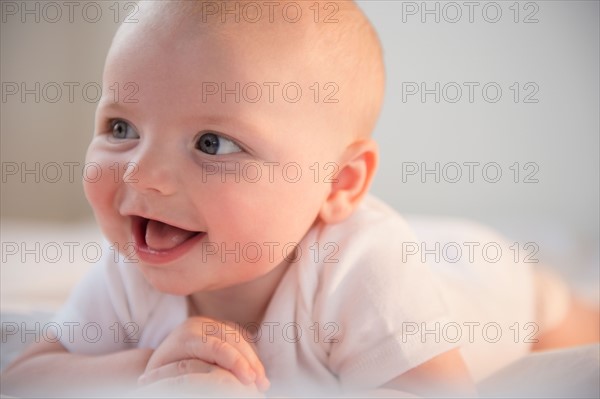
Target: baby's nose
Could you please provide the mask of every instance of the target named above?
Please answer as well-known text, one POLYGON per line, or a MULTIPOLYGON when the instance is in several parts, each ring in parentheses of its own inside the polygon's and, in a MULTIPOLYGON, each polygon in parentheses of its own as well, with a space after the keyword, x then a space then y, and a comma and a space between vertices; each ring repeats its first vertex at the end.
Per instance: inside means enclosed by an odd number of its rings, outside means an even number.
POLYGON ((127 163, 122 177, 124 182, 139 192, 146 192, 159 193, 163 195, 170 195, 174 193, 177 180, 177 173, 175 164, 175 160, 167 156, 156 149, 147 149, 142 151, 133 159, 127 163))

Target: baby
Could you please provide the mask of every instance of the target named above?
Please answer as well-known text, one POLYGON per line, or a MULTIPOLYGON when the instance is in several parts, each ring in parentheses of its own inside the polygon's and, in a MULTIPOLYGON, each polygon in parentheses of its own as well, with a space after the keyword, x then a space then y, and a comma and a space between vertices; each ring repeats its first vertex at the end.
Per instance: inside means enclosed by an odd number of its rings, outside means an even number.
MULTIPOLYGON (((556 335, 567 306, 556 321, 539 315, 546 311, 535 288, 548 280, 552 298, 567 297, 554 280, 538 278, 525 263, 427 264, 421 257, 408 256, 412 243, 420 242, 403 217, 367 193, 378 163, 378 149, 371 137, 383 100, 384 72, 381 48, 374 29, 353 2, 267 2, 141 1, 135 23, 123 24, 114 39, 105 63, 102 98, 98 106, 94 134, 86 159, 100 168, 99 180, 84 182, 86 195, 109 245, 119 248, 119 255, 105 250, 103 261, 79 285, 55 320, 62 326, 85 326, 85 334, 63 335, 32 345, 2 376, 3 393, 17 395, 82 394, 114 392, 138 394, 247 395, 294 395, 360 393, 431 395, 476 395, 474 381, 524 354, 535 345, 542 348, 545 329, 556 335), (128 85, 136 89, 125 99, 109 88, 128 85)), ((482 227, 460 225, 452 241, 504 241, 482 227)))

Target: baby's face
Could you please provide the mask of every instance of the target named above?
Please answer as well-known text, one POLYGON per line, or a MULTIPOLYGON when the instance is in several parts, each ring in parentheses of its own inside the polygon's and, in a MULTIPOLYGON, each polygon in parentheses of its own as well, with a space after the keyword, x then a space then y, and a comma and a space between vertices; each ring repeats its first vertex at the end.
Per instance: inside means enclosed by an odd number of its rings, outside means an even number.
MULTIPOLYGON (((134 27, 120 34, 112 47, 105 67, 102 98, 97 109, 95 133, 87 154, 87 161, 101 167, 101 178, 84 181, 86 194, 104 234, 126 256, 136 262, 150 283, 159 290, 179 295, 231 286, 258 278, 294 256, 293 249, 317 219, 322 204, 328 195, 331 176, 344 149, 330 114, 339 105, 322 103, 323 84, 336 79, 318 75, 304 64, 305 55, 290 44, 278 43, 281 54, 263 51, 265 44, 250 39, 223 38, 213 34, 189 36, 171 31, 134 27), (314 83, 320 84, 320 101, 315 102, 314 83), (293 102, 297 86, 303 91, 300 100, 293 102), (261 98, 256 100, 258 88, 262 89, 261 98)), ((314 256, 305 252, 295 256, 314 256)))

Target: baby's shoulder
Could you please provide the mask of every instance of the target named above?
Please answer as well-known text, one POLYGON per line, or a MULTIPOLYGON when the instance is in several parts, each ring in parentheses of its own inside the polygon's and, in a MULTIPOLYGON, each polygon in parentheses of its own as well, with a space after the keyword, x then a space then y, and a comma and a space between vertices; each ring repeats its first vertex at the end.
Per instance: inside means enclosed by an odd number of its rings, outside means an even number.
POLYGON ((297 308, 293 311, 298 315, 307 315, 306 319, 325 323, 334 322, 347 334, 352 330, 360 331, 364 328, 379 328, 387 334, 392 334, 395 327, 404 320, 418 321, 441 320, 447 311, 440 295, 429 265, 418 257, 406 257, 405 244, 413 244, 417 239, 412 229, 403 216, 374 196, 368 196, 352 216, 341 223, 314 227, 303 243, 302 250, 303 261, 291 269, 290 277, 283 280, 275 302, 282 303, 292 295, 298 296, 288 302, 297 308), (360 329, 355 323, 365 323, 360 329))
POLYGON ((416 284, 420 282, 427 285, 430 279, 428 266, 416 257, 406 258, 405 252, 417 239, 412 228, 403 216, 375 196, 369 195, 349 218, 339 223, 315 226, 304 239, 301 250, 304 261, 297 268, 301 285, 305 283, 314 289, 313 296, 318 296, 317 290, 328 295, 341 291, 342 287, 351 292, 364 291, 365 283, 369 283, 369 288, 381 292, 396 290, 398 282, 411 281, 416 284), (337 284, 343 280, 343 285, 337 284))

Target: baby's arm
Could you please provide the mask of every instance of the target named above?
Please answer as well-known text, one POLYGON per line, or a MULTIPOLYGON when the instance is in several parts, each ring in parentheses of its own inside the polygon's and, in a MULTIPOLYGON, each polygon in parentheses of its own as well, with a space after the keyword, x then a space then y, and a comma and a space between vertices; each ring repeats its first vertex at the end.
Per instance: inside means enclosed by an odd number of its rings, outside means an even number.
POLYGON ((537 322, 539 327, 538 342, 532 346, 533 351, 567 347, 600 342, 600 310, 597 305, 595 306, 577 297, 559 277, 547 269, 540 268, 535 270, 534 279, 535 283, 537 312, 537 322))
POLYGON ((133 349, 102 355, 89 356, 69 353, 60 342, 52 342, 42 341, 31 346, 17 359, 5 369, 0 377, 2 390, 2 394, 14 396, 79 396, 105 392, 108 387, 112 393, 124 392, 134 389, 137 385, 137 379, 143 372, 152 353, 151 349, 133 349))
POLYGON ((137 389, 139 376, 143 385, 150 384, 149 388, 140 392, 152 392, 153 388, 186 390, 195 387, 201 388, 202 392, 223 387, 226 392, 257 393, 254 383, 264 390, 269 387, 264 368, 250 344, 239 334, 232 334, 231 330, 225 331, 218 327, 226 324, 202 317, 191 317, 172 332, 155 351, 148 349, 132 349, 104 355, 88 356, 69 353, 60 342, 42 342, 33 345, 7 368, 2 375, 3 394, 19 396, 46 396, 50 393, 57 396, 116 393, 124 393, 137 389), (207 332, 206 323, 215 328, 207 332), (246 384, 251 384, 248 390, 241 387, 246 384), (109 386, 110 392, 105 391, 109 386))
POLYGON ((534 351, 563 348, 600 342, 600 312, 598 308, 589 304, 574 296, 571 296, 569 308, 565 317, 558 325, 553 328, 541 331, 537 338, 538 342, 534 344, 532 348, 534 351))

